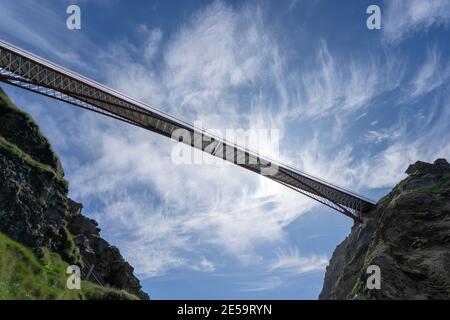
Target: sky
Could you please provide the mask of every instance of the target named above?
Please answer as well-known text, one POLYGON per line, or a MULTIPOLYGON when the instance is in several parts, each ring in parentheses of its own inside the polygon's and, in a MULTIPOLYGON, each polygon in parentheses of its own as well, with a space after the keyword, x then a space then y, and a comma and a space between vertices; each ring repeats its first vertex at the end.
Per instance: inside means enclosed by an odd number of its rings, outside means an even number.
MULTIPOLYGON (((201 121, 205 129, 274 129, 279 131, 279 141, 262 143, 263 152, 303 171, 354 191, 377 201, 405 176, 404 172, 410 163, 450 157, 450 77, 449 44, 450 0, 338 1, 300 0, 282 1, 121 1, 117 0, 77 1, 0 0, 0 38, 5 40, 189 122, 201 121), (68 30, 66 9, 72 3, 81 8, 81 30, 68 30), (369 30, 366 25, 368 5, 378 5, 381 9, 381 29, 369 30)), ((175 143, 168 139, 114 120, 18 89, 1 85, 16 104, 33 116, 61 159, 70 187, 70 197, 84 205, 83 213, 99 222, 102 237, 117 247, 134 268, 144 288, 153 299, 316 299, 322 287, 326 267, 336 246, 348 235, 353 222, 348 218, 266 178, 225 163, 203 164, 174 164, 171 155, 175 143)))

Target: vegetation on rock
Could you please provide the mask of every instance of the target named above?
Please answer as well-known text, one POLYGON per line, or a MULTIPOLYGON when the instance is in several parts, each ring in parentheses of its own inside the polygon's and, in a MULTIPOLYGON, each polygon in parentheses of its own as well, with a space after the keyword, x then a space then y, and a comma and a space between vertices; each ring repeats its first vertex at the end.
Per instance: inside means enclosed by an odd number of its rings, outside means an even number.
POLYGON ((43 247, 40 258, 24 246, 1 233, 0 234, 0 300, 38 300, 59 299, 63 300, 72 299, 121 299, 134 300, 139 299, 135 296, 130 294, 123 290, 102 287, 86 281, 82 281, 80 289, 69 290, 66 284, 67 280, 67 276, 66 272, 68 265, 59 255, 51 252, 43 247))
POLYGON ((64 172, 58 158, 54 153, 50 145, 30 116, 17 108, 0 88, 0 181, 0 243, 0 298, 11 299, 73 299, 84 298, 109 299, 150 298, 142 290, 139 280, 134 276, 132 267, 125 261, 117 248, 111 245, 100 237, 100 230, 96 222, 83 216, 81 212, 82 205, 75 202, 68 198, 68 184, 64 177, 64 172), (84 281, 83 291, 74 292, 64 289, 66 276, 65 270, 68 264, 74 264, 81 267, 94 266, 94 274, 97 282, 115 289, 104 288, 84 281))
POLYGON ((327 269, 323 288, 319 299, 450 299, 450 164, 444 159, 438 159, 432 164, 419 161, 409 167, 405 172, 409 175, 394 187, 388 195, 381 199, 373 210, 364 214, 364 223, 354 225, 350 234, 336 249, 327 269), (369 276, 366 271, 369 265, 377 265, 381 271, 381 289, 368 289, 366 283, 369 276))

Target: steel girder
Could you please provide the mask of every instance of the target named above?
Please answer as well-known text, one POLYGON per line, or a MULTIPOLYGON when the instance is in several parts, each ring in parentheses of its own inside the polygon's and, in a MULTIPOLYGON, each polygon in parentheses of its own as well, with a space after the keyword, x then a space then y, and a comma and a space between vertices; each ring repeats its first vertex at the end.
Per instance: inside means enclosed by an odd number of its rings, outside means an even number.
POLYGON ((90 110, 160 134, 170 138, 176 129, 181 129, 189 134, 194 140, 182 138, 180 140, 198 149, 231 162, 237 165, 260 174, 265 170, 265 176, 330 207, 358 221, 362 220, 361 213, 365 212, 374 206, 374 202, 344 189, 285 165, 215 136, 202 129, 196 128, 183 121, 123 94, 100 84, 12 45, 0 40, 0 81, 62 101, 78 107, 90 110), (195 137, 201 140, 200 144, 195 141, 195 137))

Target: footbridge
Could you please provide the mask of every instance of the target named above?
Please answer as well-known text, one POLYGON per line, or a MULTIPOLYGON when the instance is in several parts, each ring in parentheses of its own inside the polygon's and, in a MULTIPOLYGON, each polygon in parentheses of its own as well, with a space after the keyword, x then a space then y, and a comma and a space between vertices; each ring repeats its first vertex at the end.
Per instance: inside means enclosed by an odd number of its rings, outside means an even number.
POLYGON ((1 82, 59 100, 71 105, 98 113, 156 133, 180 141, 212 155, 233 163, 243 168, 264 176, 315 200, 359 222, 363 220, 364 214, 374 206, 374 202, 350 191, 308 174, 225 140, 166 113, 51 62, 4 41, 0 40, 0 82, 1 82), (187 135, 199 139, 186 139, 187 135))

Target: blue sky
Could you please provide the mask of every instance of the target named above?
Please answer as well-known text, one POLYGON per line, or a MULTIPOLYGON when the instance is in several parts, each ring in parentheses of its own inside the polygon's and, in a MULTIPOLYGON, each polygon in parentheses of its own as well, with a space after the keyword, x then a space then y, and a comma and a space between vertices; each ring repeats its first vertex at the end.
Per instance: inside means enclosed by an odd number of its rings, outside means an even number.
MULTIPOLYGON (((269 143, 263 149, 299 169, 377 200, 403 177, 408 164, 417 160, 430 161, 450 155, 449 123, 450 49, 449 42, 450 2, 445 0, 425 1, 193 1, 19 1, 1 0, 0 37, 8 41, 191 122, 201 120, 205 128, 277 129, 280 133, 279 150, 269 143), (81 7, 82 30, 66 29, 66 7, 75 3, 81 7), (366 9, 371 3, 381 6, 382 30, 368 30, 366 9)), ((34 117, 61 157, 70 185, 70 197, 84 204, 84 213, 100 222, 102 236, 115 245, 135 268, 147 292, 155 299, 316 299, 321 289, 326 265, 334 249, 350 231, 350 219, 264 178, 230 165, 176 165, 171 160, 173 142, 145 131, 17 89, 3 87, 15 102, 34 117)))

